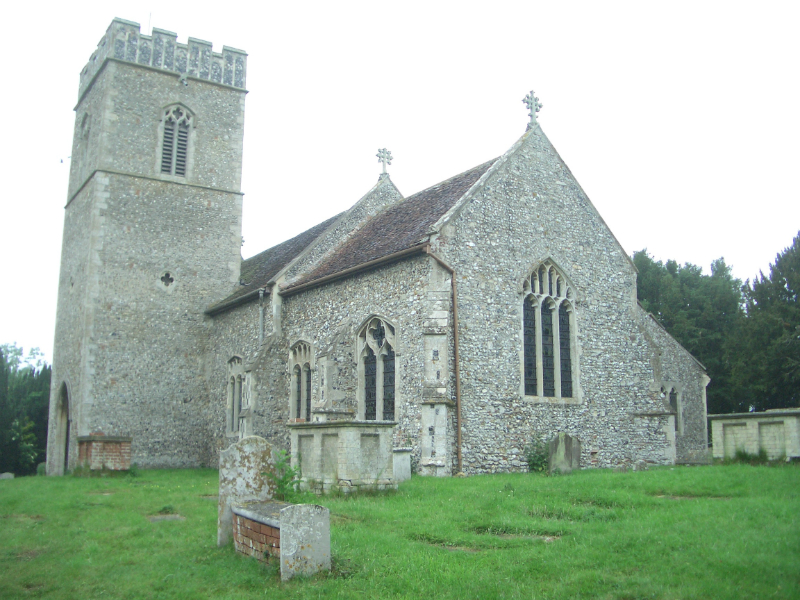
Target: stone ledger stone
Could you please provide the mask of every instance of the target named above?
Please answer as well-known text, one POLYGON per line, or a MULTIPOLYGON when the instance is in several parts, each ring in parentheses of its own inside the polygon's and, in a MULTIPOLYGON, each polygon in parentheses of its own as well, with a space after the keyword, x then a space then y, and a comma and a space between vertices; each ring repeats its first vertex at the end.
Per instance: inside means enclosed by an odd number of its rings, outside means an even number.
POLYGON ((552 473, 557 471, 563 473, 569 473, 574 469, 580 469, 580 458, 581 446, 579 440, 563 432, 559 432, 548 444, 548 458, 549 472, 552 473))
POLYGON ((311 575, 323 570, 331 570, 330 537, 330 514, 327 508, 317 505, 292 505, 280 510, 280 551, 281 579, 285 581, 299 574, 311 575))
POLYGON ((274 494, 274 488, 265 473, 274 471, 275 467, 272 446, 263 438, 256 436, 247 436, 220 453, 219 470, 219 493, 217 542, 219 547, 231 540, 233 525, 232 505, 255 501, 263 502, 272 498, 274 494))

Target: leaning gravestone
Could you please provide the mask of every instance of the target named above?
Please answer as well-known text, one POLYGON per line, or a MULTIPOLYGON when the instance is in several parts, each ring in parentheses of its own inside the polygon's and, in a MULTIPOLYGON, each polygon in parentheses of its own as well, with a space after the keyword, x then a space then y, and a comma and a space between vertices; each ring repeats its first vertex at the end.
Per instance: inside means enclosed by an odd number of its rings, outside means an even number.
POLYGON ((330 516, 329 509, 316 505, 291 505, 280 510, 280 551, 281 579, 285 581, 297 575, 311 575, 323 570, 331 570, 330 537, 330 516))
POLYGON ((567 473, 580 468, 580 457, 581 449, 579 440, 563 432, 561 432, 548 443, 548 464, 550 473, 556 472, 567 473))
POLYGON ((274 493, 274 486, 264 473, 275 472, 274 459, 271 445, 263 438, 256 436, 247 436, 220 453, 218 521, 217 542, 219 547, 225 544, 232 538, 233 520, 231 505, 247 502, 271 500, 274 493))

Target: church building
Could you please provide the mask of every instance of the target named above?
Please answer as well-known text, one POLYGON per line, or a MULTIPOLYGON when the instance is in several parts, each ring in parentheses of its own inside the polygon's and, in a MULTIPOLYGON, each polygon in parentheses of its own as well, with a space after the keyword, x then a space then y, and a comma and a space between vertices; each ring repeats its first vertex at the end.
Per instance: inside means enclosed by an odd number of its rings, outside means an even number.
POLYGON ((384 169, 392 155, 380 149, 384 172, 351 208, 246 260, 241 258, 242 197, 241 180, 247 54, 193 38, 178 44, 176 34, 158 28, 143 36, 137 24, 115 18, 80 76, 69 187, 66 203, 51 393, 47 469, 53 475, 79 465, 79 440, 88 438, 130 439, 131 461, 142 467, 217 466, 220 451, 244 436, 259 435, 300 459, 303 469, 335 481, 350 481, 344 467, 358 463, 375 478, 390 479, 391 455, 405 452, 418 474, 439 476, 525 470, 524 448, 534 439, 546 441, 563 432, 580 441, 580 468, 706 461, 706 369, 637 304, 635 267, 537 123, 538 100, 531 92, 525 100, 531 114, 528 128, 504 154, 404 198, 384 169))

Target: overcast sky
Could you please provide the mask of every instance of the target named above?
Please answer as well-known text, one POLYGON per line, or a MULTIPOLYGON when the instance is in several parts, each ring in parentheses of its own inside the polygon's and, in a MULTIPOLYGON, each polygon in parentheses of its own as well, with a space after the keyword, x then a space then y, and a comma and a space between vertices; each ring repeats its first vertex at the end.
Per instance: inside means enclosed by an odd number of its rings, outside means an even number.
POLYGON ((0 342, 40 347, 51 360, 63 219, 79 74, 114 16, 139 22, 145 35, 154 27, 175 31, 183 44, 189 36, 247 50, 248 61, 243 183, 245 258, 276 244, 351 206, 376 182, 380 169, 375 153, 382 146, 392 151, 391 179, 406 196, 504 153, 524 131, 528 116, 521 99, 533 88, 544 106, 538 117, 546 133, 628 254, 646 247, 656 259, 695 263, 708 272, 711 261, 723 256, 738 278, 747 279, 767 268, 800 230, 800 195, 797 178, 800 161, 800 2, 502 2, 248 2, 105 2, 17 3, 5 10, 4 140, 2 160, 0 342))

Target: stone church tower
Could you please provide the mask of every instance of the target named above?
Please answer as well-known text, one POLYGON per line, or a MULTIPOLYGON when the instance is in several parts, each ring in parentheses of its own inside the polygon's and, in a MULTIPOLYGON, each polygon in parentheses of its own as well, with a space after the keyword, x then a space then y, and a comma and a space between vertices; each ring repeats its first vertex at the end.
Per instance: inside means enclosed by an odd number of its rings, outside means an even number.
POLYGON ((153 28, 152 36, 141 35, 139 25, 115 18, 80 76, 69 187, 65 211, 48 440, 48 473, 59 473, 77 464, 77 437, 94 434, 134 436, 133 460, 143 466, 195 466, 202 463, 208 414, 203 362, 208 326, 202 313, 207 306, 226 296, 239 280, 242 194, 240 190, 244 117, 246 53, 226 46, 216 54, 210 42, 189 38, 187 44, 178 44, 174 33, 153 28))

